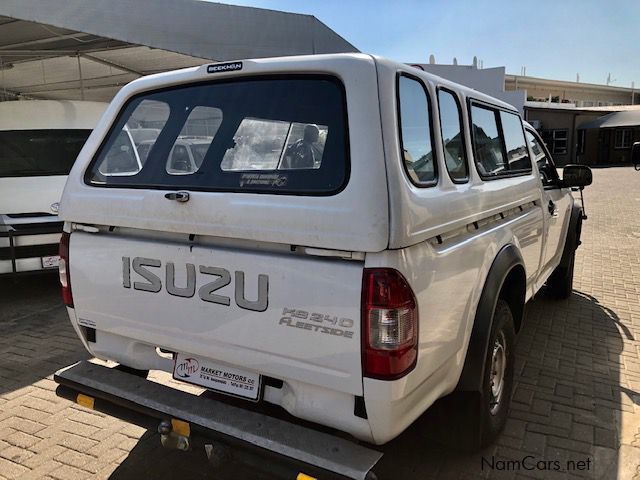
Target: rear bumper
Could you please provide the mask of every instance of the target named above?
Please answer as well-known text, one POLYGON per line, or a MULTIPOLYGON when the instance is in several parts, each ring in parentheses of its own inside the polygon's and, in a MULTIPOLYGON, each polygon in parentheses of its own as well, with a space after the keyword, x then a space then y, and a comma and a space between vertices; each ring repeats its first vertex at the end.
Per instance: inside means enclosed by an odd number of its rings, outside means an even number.
POLYGON ((0 274, 12 274, 53 269, 44 267, 41 260, 43 256, 58 256, 59 239, 62 232, 63 222, 50 222, 9 225, 0 224, 0 274))
MULTIPOLYGON (((113 369, 87 362, 81 362, 56 372, 54 380, 61 385, 57 394, 66 397, 75 397, 78 392, 101 400, 94 403, 94 408, 105 410, 101 405, 116 404, 125 410, 133 410, 161 420, 176 418, 187 422, 205 435, 234 449, 250 451, 253 455, 270 458, 276 464, 282 466, 279 471, 302 471, 328 478, 371 479, 376 477, 371 470, 382 457, 382 453, 342 438, 258 413, 248 411, 208 398, 199 397, 113 369)), ((107 413, 119 415, 110 409, 107 413)))

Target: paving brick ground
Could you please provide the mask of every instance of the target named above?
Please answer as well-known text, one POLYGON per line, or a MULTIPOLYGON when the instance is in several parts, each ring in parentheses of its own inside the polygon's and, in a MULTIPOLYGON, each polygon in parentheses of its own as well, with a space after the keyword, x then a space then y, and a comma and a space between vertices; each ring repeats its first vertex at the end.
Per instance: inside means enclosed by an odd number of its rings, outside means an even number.
MULTIPOLYGON (((479 454, 464 455, 441 448, 420 431, 429 425, 429 417, 387 446, 380 473, 384 479, 569 478, 640 478, 640 353, 637 340, 640 334, 640 173, 620 168, 594 171, 595 184, 586 191, 588 220, 584 225, 583 244, 577 256, 575 290, 569 301, 554 301, 540 294, 527 308, 527 321, 517 344, 518 366, 512 409, 507 427, 497 443, 479 454), (518 470, 517 461, 527 460, 518 470)), ((87 356, 69 324, 60 301, 55 278, 32 277, 15 282, 0 279, 0 478, 50 478, 62 480, 88 478, 138 479, 143 478, 215 478, 206 472, 203 452, 180 453, 163 450, 151 424, 133 425, 84 409, 57 397, 51 375, 55 370, 87 356)), ((230 471, 214 476, 219 479, 253 478, 245 472, 230 471)))

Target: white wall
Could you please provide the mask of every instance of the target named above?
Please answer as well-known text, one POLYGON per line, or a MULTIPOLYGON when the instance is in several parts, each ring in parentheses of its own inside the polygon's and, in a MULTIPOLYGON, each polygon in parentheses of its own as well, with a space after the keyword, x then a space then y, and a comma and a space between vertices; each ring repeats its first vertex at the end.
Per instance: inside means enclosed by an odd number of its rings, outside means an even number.
POLYGON ((521 90, 509 91, 505 91, 505 68, 503 67, 480 69, 467 65, 416 64, 412 65, 418 65, 428 72, 442 77, 454 82, 461 84, 502 100, 514 106, 524 115, 524 105, 526 98, 526 91, 521 90))

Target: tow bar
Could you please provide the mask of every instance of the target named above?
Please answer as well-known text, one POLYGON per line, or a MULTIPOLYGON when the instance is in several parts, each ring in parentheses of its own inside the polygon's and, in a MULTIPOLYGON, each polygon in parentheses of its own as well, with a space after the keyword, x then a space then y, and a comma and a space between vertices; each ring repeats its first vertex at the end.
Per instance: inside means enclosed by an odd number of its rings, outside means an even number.
POLYGON ((125 419, 131 419, 131 410, 159 420, 158 429, 162 445, 167 448, 185 451, 194 448, 194 439, 204 440, 204 449, 210 464, 215 467, 223 465, 231 458, 272 474, 269 478, 296 479, 334 479, 375 480, 377 476, 371 471, 382 456, 381 452, 344 438, 208 398, 197 396, 115 369, 84 361, 60 370, 54 374, 54 380, 60 384, 56 392, 59 396, 73 400, 83 406, 125 419))

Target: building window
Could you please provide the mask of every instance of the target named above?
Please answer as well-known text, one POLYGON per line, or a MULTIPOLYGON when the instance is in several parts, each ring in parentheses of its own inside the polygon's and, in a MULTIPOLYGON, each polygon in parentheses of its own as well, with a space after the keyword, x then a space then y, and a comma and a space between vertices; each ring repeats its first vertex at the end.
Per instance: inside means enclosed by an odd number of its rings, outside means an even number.
POLYGON ((615 134, 614 149, 621 149, 630 148, 632 143, 633 133, 632 129, 615 129, 615 134))
POLYGON ((543 140, 553 155, 562 155, 567 154, 568 138, 568 129, 556 129, 554 130, 542 130, 541 135, 543 140))

